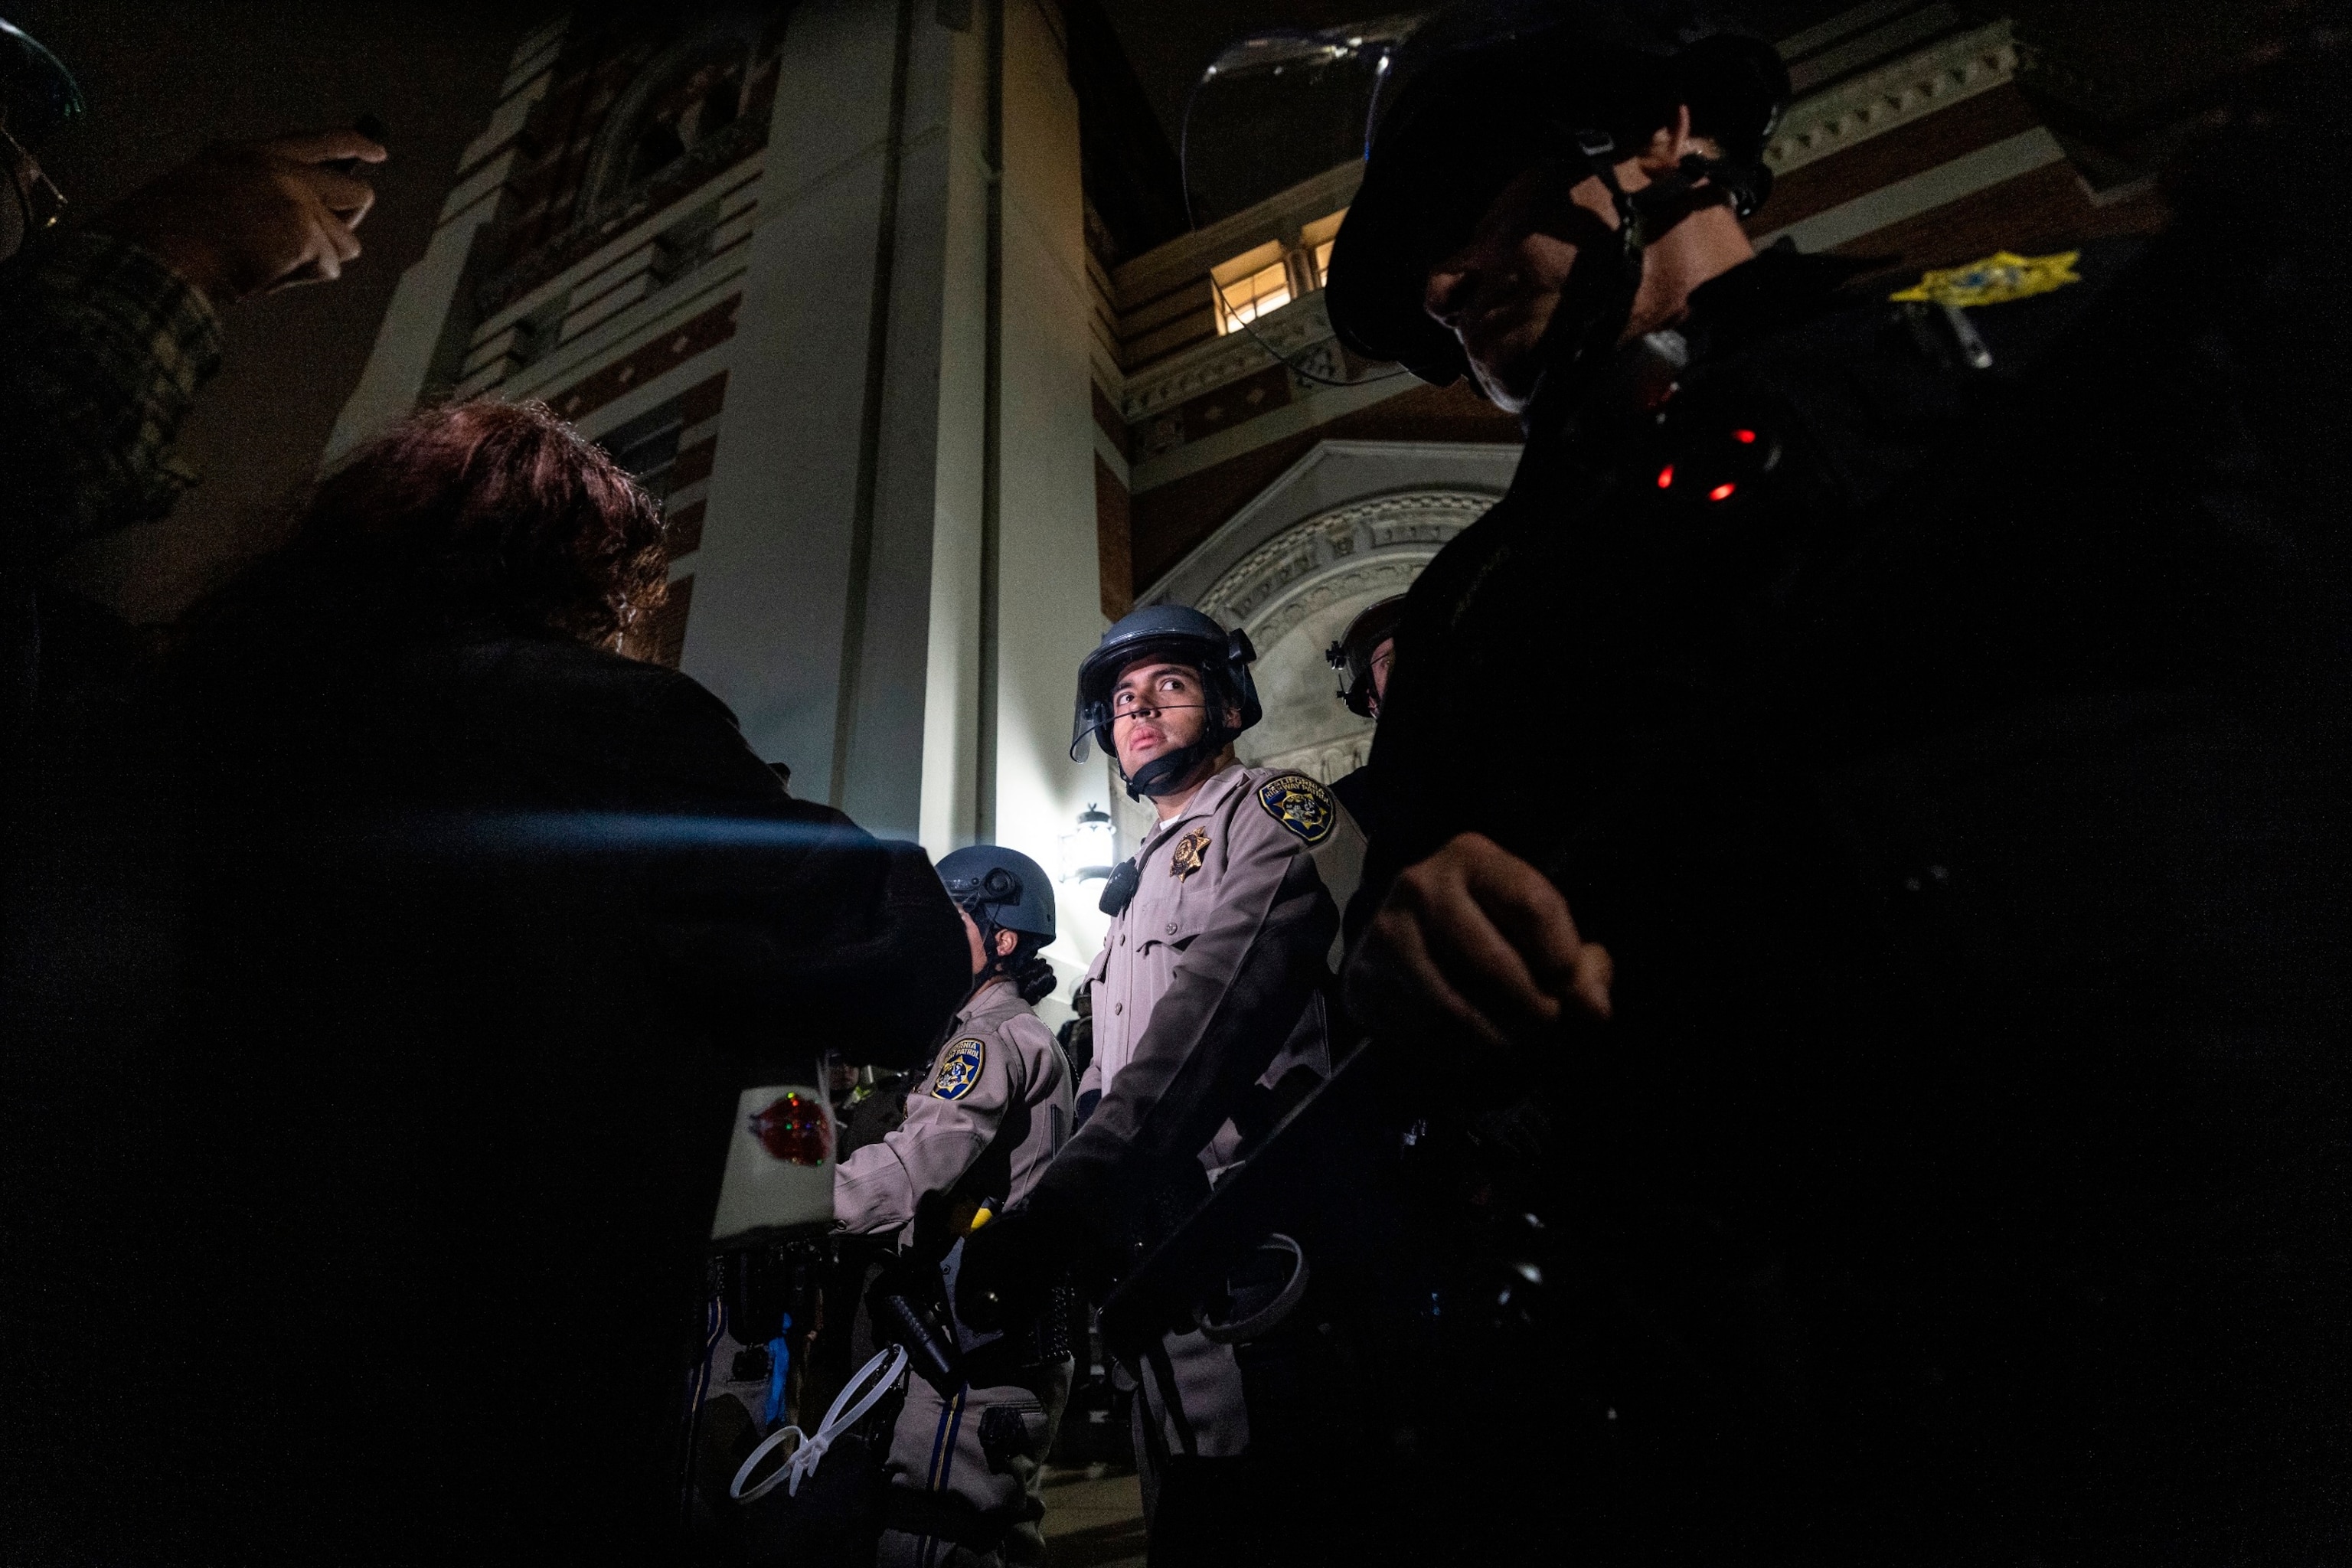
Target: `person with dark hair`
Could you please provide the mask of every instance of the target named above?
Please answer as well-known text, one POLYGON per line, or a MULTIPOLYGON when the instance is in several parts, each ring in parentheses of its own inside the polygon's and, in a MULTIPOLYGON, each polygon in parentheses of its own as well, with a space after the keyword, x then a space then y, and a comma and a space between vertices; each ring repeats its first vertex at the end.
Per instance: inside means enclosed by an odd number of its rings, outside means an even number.
POLYGON ((1399 60, 1361 184, 1335 243, 1327 299, 1341 342, 1443 384, 1464 376, 1524 422, 1528 447, 1507 497, 1439 553, 1408 595, 1371 768, 1380 810, 1346 994, 1376 1032, 1367 1059, 1495 1061, 1515 1088, 1516 1144, 1456 1126, 1475 1203, 1437 1194, 1399 1250, 1462 1266, 1432 1271, 1427 1483, 1472 1500, 1447 1544, 1462 1562, 2260 1563, 2327 1560, 2352 1540, 2352 1257, 2343 1229, 2352 1183, 2346 639, 2348 559, 2342 514, 2346 216, 2336 192, 2352 165, 2340 7, 2283 7, 2265 60, 2294 63, 2294 90, 2206 117, 2233 128, 2173 232, 2014 250, 1861 287, 1867 262, 1751 247, 1738 220, 1769 190, 1763 155, 1789 79, 1761 43, 1644 31, 1618 6, 1399 60))
MULTIPOLYGON (((1032 858, 999 846, 971 846, 942 857, 938 870, 963 919, 972 985, 896 1131, 843 1161, 835 1173, 835 1214, 848 1233, 897 1236, 918 1267, 955 1266, 961 1238, 1025 1196, 1073 1128, 1073 1083, 1057 1043, 1032 1008, 1055 987, 1053 969, 1039 952, 1056 934, 1054 883, 1032 858)), ((880 1564, 1036 1564, 1043 1561, 1041 1473, 1069 1391, 1073 1360, 1059 1301, 1031 1318, 983 1336, 965 1335, 964 1386, 941 1389, 911 1375, 888 1453, 880 1564)))
POLYGON ((349 1562, 662 1558, 681 1507, 677 1388, 698 1353, 704 1261, 739 1093, 751 1084, 821 1081, 819 1041, 855 1037, 872 1060, 908 1066, 929 1052, 969 982, 962 925, 925 858, 789 798, 719 702, 692 679, 623 652, 663 590, 662 522, 656 506, 601 451, 541 406, 478 402, 417 414, 365 447, 320 486, 296 542, 205 618, 186 661, 184 700, 194 739, 189 1025, 173 1060, 153 1064, 120 1129, 156 1165, 125 1302, 173 1400, 133 1522, 199 1557, 349 1562))

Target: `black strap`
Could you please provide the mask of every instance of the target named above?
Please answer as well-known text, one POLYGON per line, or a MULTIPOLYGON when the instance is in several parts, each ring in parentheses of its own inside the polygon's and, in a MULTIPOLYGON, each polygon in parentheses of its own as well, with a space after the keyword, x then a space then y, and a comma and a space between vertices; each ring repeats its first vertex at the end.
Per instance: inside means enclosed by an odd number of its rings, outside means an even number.
MULTIPOLYGON (((1175 1429, 1179 1442, 1186 1458, 1197 1457, 1197 1441, 1178 1391, 1171 1361, 1167 1352, 1164 1339, 1154 1338, 1147 1346, 1144 1352, 1162 1395, 1163 1405, 1169 1421, 1175 1429)), ((1150 1403, 1147 1397, 1145 1403, 1148 1426, 1157 1421, 1150 1413, 1150 1403)))

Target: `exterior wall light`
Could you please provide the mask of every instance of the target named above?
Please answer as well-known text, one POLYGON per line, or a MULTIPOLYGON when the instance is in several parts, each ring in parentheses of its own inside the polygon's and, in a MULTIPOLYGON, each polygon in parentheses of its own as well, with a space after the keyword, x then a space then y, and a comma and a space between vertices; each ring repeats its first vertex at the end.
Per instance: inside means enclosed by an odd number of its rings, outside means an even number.
POLYGON ((1097 805, 1089 805, 1077 817, 1076 830, 1060 837, 1062 881, 1077 881, 1108 879, 1116 859, 1116 833, 1111 816, 1097 805))

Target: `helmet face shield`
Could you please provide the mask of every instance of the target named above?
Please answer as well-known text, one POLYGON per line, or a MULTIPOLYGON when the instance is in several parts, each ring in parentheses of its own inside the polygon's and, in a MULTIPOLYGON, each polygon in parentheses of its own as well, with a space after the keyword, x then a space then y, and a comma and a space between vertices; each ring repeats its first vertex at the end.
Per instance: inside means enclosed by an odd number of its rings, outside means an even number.
POLYGON ((37 151, 44 139, 59 126, 84 114, 84 101, 78 83, 61 61, 38 41, 12 24, 0 19, 0 104, 5 104, 8 133, 27 151, 37 151))
POLYGON ((1317 31, 1273 30, 1248 35, 1228 46, 1206 67, 1186 100, 1179 149, 1189 220, 1197 230, 1339 167, 1360 163, 1395 48, 1422 17, 1408 15, 1317 31))
POLYGON ((1497 195, 1527 169, 1546 167, 1569 186, 1597 175, 1609 191, 1622 237, 1612 267, 1578 267, 1579 317, 1605 318, 1639 281, 1642 243, 1654 225, 1675 222, 1675 202, 1728 202, 1744 216, 1769 189, 1761 150, 1789 90, 1787 75, 1769 44, 1699 25, 1649 25, 1640 5, 1557 0, 1548 5, 1461 5, 1408 31, 1391 50, 1384 84, 1368 124, 1368 166, 1331 252, 1326 285, 1331 323, 1341 342, 1363 358, 1395 360, 1423 379, 1444 385, 1467 369, 1457 342, 1422 310, 1430 268, 1467 237, 1497 195), (1615 186, 1614 165, 1644 147, 1687 106, 1695 133, 1716 141, 1721 159, 1685 159, 1682 174, 1658 176, 1648 192, 1630 198, 1615 186))

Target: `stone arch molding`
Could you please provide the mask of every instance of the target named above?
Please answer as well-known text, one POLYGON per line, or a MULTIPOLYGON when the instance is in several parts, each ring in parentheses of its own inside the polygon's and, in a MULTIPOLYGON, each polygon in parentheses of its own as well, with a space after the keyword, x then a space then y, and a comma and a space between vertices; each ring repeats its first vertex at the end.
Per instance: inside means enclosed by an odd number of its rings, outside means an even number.
POLYGON ((1428 487, 1392 491, 1328 508, 1280 530, 1218 575, 1196 605, 1222 624, 1246 631, 1259 654, 1255 674, 1265 709, 1265 719, 1239 742, 1243 760, 1254 765, 1295 768, 1330 782, 1360 765, 1368 754, 1373 727, 1341 706, 1323 652, 1361 608, 1407 589, 1441 548, 1495 502, 1494 493, 1468 489, 1428 487))
POLYGON ((677 88, 703 65, 740 65, 739 90, 748 86, 757 66, 758 46, 771 20, 756 7, 737 5, 698 20, 639 68, 607 113, 596 137, 576 201, 575 217, 584 222, 622 205, 634 189, 626 178, 637 140, 660 96, 677 88))
POLYGON ((1460 489, 1423 489, 1379 496, 1332 509, 1293 524, 1218 576, 1196 606, 1222 624, 1241 626, 1261 649, 1269 649, 1312 616, 1343 601, 1370 602, 1404 590, 1444 545, 1496 502, 1495 494, 1460 489))

